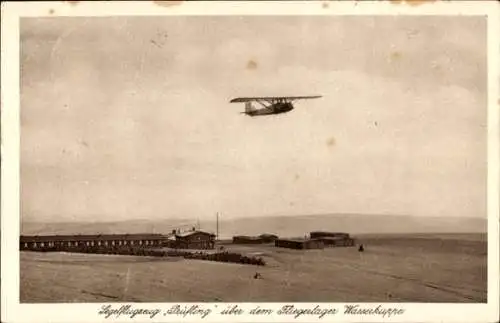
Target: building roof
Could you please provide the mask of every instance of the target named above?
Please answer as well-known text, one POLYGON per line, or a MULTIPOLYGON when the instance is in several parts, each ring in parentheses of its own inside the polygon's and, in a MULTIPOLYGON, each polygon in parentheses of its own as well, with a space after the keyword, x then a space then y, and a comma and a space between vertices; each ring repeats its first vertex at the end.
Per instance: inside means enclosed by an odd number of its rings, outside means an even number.
POLYGON ((270 237, 277 238, 278 238, 278 236, 274 234, 266 233, 261 234, 259 237, 264 238, 270 237))
POLYGON ((176 237, 180 237, 182 238, 190 236, 197 234, 209 235, 210 236, 215 236, 215 234, 203 231, 195 230, 197 231, 191 231, 180 233, 175 234, 176 237))

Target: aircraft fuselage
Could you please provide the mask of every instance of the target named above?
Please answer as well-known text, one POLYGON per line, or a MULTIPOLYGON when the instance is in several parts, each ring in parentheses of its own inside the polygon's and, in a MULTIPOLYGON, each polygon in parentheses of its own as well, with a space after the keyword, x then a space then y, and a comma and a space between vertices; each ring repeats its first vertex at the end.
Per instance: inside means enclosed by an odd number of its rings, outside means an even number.
POLYGON ((279 102, 281 103, 276 103, 261 109, 259 109, 243 112, 246 114, 253 117, 254 116, 258 116, 275 114, 279 114, 288 112, 294 109, 292 103, 286 102, 279 102))

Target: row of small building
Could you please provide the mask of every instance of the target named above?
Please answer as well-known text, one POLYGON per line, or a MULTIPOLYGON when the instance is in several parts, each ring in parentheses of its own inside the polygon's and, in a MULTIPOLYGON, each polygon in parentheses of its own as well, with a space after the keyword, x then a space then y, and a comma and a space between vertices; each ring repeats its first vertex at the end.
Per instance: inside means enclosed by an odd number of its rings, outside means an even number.
POLYGON ((164 247, 186 249, 214 249, 215 243, 215 235, 207 232, 195 230, 183 233, 176 233, 175 231, 168 235, 158 234, 110 234, 88 235, 64 235, 20 236, 20 250, 71 250, 83 248, 115 248, 124 247, 147 248, 155 248, 164 247))
POLYGON ((275 246, 279 247, 295 249, 321 249, 327 247, 350 246, 354 246, 355 241, 348 233, 336 232, 315 231, 310 233, 308 238, 300 239, 283 239, 271 234, 263 234, 259 236, 233 236, 233 244, 261 244, 274 242, 275 246))
MULTIPOLYGON (((86 248, 121 248, 125 247, 138 248, 159 248, 163 247, 181 249, 196 249, 200 250, 215 249, 215 244, 216 236, 211 233, 197 230, 193 230, 188 232, 180 233, 174 231, 170 234, 166 235, 160 234, 113 234, 91 235, 55 235, 33 236, 20 236, 20 249, 40 251, 47 250, 72 250, 86 248)), ((285 239, 273 234, 263 234, 259 236, 233 236, 233 244, 263 244, 274 243, 275 247, 280 247, 296 249, 320 249, 325 247, 346 246, 354 246, 354 240, 346 233, 316 231, 310 233, 309 238, 299 239, 285 239)))

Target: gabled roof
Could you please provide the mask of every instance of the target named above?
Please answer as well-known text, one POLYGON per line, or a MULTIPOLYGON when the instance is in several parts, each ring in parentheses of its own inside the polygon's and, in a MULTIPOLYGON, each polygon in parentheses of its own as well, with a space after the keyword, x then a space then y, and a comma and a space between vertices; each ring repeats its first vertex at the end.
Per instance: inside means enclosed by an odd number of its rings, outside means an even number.
POLYGON ((197 231, 191 231, 180 233, 178 233, 174 236, 179 237, 186 237, 198 234, 213 236, 215 237, 215 234, 203 231, 195 230, 197 231))
POLYGON ((278 236, 274 234, 266 233, 262 233, 264 234, 259 235, 259 237, 265 238, 269 237, 278 238, 278 236))

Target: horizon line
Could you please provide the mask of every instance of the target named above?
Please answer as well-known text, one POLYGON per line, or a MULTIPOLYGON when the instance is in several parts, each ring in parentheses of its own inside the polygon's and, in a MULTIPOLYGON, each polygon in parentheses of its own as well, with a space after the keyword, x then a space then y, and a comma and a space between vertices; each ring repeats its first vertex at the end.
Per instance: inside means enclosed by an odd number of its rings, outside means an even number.
MULTIPOLYGON (((488 214, 484 217, 480 216, 476 217, 472 216, 455 216, 451 215, 447 216, 439 215, 418 215, 402 214, 364 213, 317 213, 313 214, 277 214, 253 216, 231 217, 225 219, 234 220, 264 218, 289 217, 306 217, 329 216, 383 216, 390 217, 423 218, 441 218, 464 219, 477 219, 488 220, 488 214)), ((55 221, 51 220, 47 221, 27 220, 20 219, 21 224, 23 223, 87 223, 91 222, 102 223, 117 223, 122 222, 145 221, 152 221, 185 220, 192 220, 196 221, 200 218, 195 216, 191 217, 188 216, 184 217, 156 218, 136 218, 113 220, 107 220, 101 221, 97 219, 95 220, 78 220, 74 221, 66 220, 57 220, 55 221)), ((207 216, 205 219, 199 219, 202 221, 216 221, 207 216)), ((219 218, 224 221, 224 213, 217 212, 223 216, 219 218)))

